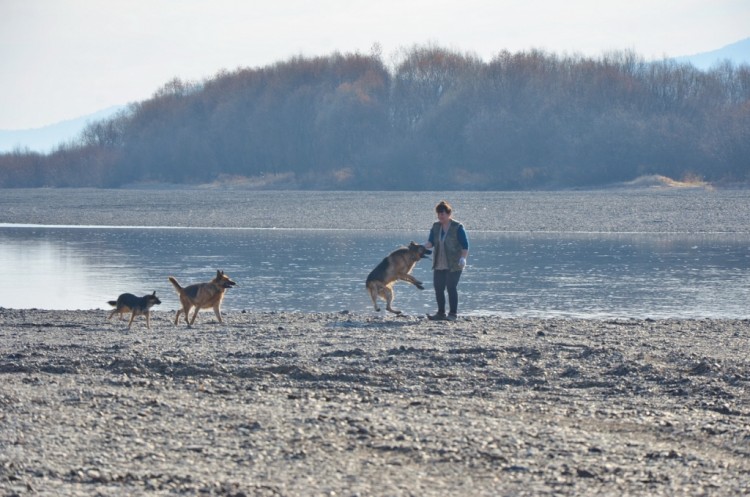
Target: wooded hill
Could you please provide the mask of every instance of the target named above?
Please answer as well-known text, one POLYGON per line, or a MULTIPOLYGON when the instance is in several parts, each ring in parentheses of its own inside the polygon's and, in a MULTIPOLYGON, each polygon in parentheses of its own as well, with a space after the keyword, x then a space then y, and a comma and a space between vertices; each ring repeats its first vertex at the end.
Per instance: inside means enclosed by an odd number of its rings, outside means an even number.
POLYGON ((712 182, 746 182, 750 177, 750 66, 725 63, 707 71, 669 61, 647 62, 632 52, 611 53, 595 58, 557 55, 539 51, 500 52, 490 61, 434 46, 418 46, 403 50, 392 65, 385 64, 379 54, 338 54, 313 58, 297 57, 266 67, 222 72, 200 83, 171 80, 148 100, 134 103, 116 117, 90 124, 76 141, 45 155, 20 150, 0 155, 0 187, 114 187, 143 183, 201 184, 215 182, 262 188, 425 190, 595 187, 655 173, 677 179, 699 178, 712 182))

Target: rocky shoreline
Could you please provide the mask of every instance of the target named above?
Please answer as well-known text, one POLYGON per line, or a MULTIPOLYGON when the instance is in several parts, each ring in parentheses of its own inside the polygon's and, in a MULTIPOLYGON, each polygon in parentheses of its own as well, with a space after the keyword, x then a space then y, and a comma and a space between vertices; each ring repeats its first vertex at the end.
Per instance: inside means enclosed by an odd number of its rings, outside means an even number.
POLYGON ((125 321, 107 321, 107 311, 56 311, 0 309, 0 494, 5 495, 82 495, 375 496, 516 495, 741 495, 750 492, 750 400, 749 321, 695 320, 546 320, 487 317, 460 318, 456 323, 430 322, 422 318, 384 318, 370 314, 228 313, 222 326, 208 312, 191 328, 172 325, 172 312, 155 311, 150 331, 140 317, 128 333, 125 321))

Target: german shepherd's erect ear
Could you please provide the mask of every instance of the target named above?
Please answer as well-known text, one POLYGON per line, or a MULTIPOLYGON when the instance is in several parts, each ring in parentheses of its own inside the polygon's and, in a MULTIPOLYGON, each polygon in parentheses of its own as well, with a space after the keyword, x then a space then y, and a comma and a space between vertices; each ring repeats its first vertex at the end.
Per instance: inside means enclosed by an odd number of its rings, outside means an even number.
POLYGON ((230 288, 237 283, 232 280, 221 270, 217 270, 216 278, 213 280, 225 288, 230 288))

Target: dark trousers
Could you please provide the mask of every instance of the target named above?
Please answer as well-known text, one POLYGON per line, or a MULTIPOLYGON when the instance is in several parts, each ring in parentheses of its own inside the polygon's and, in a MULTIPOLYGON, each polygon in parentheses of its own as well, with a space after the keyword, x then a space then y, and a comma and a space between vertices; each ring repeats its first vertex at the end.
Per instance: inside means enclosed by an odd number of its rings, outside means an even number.
POLYGON ((448 294, 450 314, 457 314, 458 296, 457 287, 462 271, 434 270, 433 275, 433 281, 438 309, 438 313, 445 313, 445 291, 447 290, 448 294))

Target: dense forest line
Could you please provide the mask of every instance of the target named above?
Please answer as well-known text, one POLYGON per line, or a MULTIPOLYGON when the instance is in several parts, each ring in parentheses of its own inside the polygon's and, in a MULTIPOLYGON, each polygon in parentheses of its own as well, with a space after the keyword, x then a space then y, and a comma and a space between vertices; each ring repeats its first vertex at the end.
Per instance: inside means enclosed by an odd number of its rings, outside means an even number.
POLYGON ((500 52, 490 61, 435 46, 416 46, 402 51, 391 65, 384 64, 376 46, 371 54, 333 54, 322 57, 297 57, 266 67, 224 71, 199 83, 173 79, 146 101, 134 103, 115 117, 90 124, 76 141, 61 145, 49 155, 20 150, 0 155, 0 187, 112 187, 149 183, 201 184, 215 182, 261 188, 355 189, 512 189, 594 187, 653 174, 715 182, 747 182, 750 178, 750 66, 725 63, 706 71, 670 61, 647 62, 633 52, 617 52, 596 57, 564 56, 538 51, 500 52))

